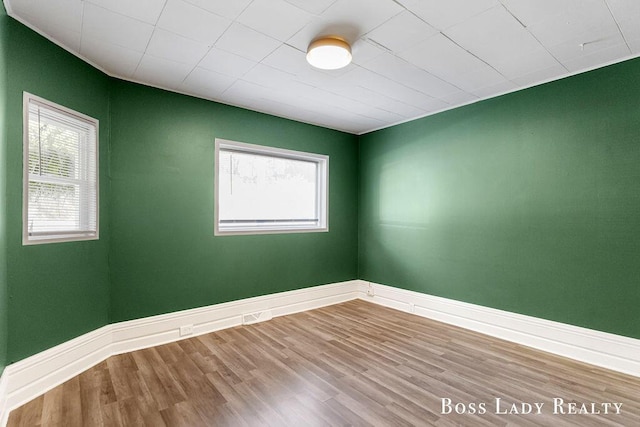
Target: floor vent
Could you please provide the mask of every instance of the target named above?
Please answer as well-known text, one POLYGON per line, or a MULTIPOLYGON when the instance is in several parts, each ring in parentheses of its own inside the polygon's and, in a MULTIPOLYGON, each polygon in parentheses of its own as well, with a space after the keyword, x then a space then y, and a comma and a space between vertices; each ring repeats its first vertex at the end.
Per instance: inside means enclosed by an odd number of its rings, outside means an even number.
POLYGON ((272 313, 270 309, 265 311, 258 312, 246 314, 242 314, 242 325, 248 325, 272 319, 272 313))

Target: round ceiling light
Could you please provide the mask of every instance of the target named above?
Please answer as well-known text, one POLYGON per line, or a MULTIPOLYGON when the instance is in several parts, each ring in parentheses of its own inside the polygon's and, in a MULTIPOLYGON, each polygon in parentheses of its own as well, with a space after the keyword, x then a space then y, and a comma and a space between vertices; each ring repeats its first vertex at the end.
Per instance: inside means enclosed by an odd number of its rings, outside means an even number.
POLYGON ((328 37, 315 40, 309 45, 306 59, 314 67, 326 70, 333 70, 345 67, 351 62, 352 58, 350 45, 345 41, 336 37, 328 37))

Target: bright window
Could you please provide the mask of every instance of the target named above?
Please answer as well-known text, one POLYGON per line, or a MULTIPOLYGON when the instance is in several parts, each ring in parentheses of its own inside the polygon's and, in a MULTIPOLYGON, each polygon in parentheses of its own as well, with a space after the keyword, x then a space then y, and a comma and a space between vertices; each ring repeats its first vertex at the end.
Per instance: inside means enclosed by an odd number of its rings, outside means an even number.
POLYGON ((23 244, 27 245, 32 244, 79 240, 98 239, 98 121, 94 119, 25 92, 24 98, 23 223, 23 244))
POLYGON ((216 197, 215 228, 215 235, 238 234, 254 234, 323 231, 328 231, 328 156, 274 148, 219 139, 216 139, 215 158, 215 193, 216 197))

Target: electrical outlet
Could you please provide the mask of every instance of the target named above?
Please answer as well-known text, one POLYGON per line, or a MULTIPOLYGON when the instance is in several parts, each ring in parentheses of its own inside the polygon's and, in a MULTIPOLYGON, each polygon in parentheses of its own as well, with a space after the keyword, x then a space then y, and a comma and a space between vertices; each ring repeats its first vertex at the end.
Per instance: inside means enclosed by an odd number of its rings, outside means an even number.
POLYGON ((193 325, 186 325, 180 327, 180 336, 182 336, 191 335, 193 332, 193 325))
POLYGON ((373 297, 374 295, 375 297, 375 293, 373 285, 370 283, 368 286, 367 292, 367 296, 373 297))

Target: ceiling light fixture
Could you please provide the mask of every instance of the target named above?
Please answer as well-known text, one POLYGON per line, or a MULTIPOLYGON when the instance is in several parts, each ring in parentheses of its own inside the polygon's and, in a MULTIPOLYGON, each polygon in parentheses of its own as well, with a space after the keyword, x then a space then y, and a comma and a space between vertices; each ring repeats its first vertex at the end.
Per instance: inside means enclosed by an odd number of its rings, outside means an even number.
POLYGON ((333 70, 342 68, 348 65, 352 59, 351 49, 349 44, 343 39, 336 37, 325 37, 314 41, 309 45, 306 59, 314 67, 326 70, 333 70))

